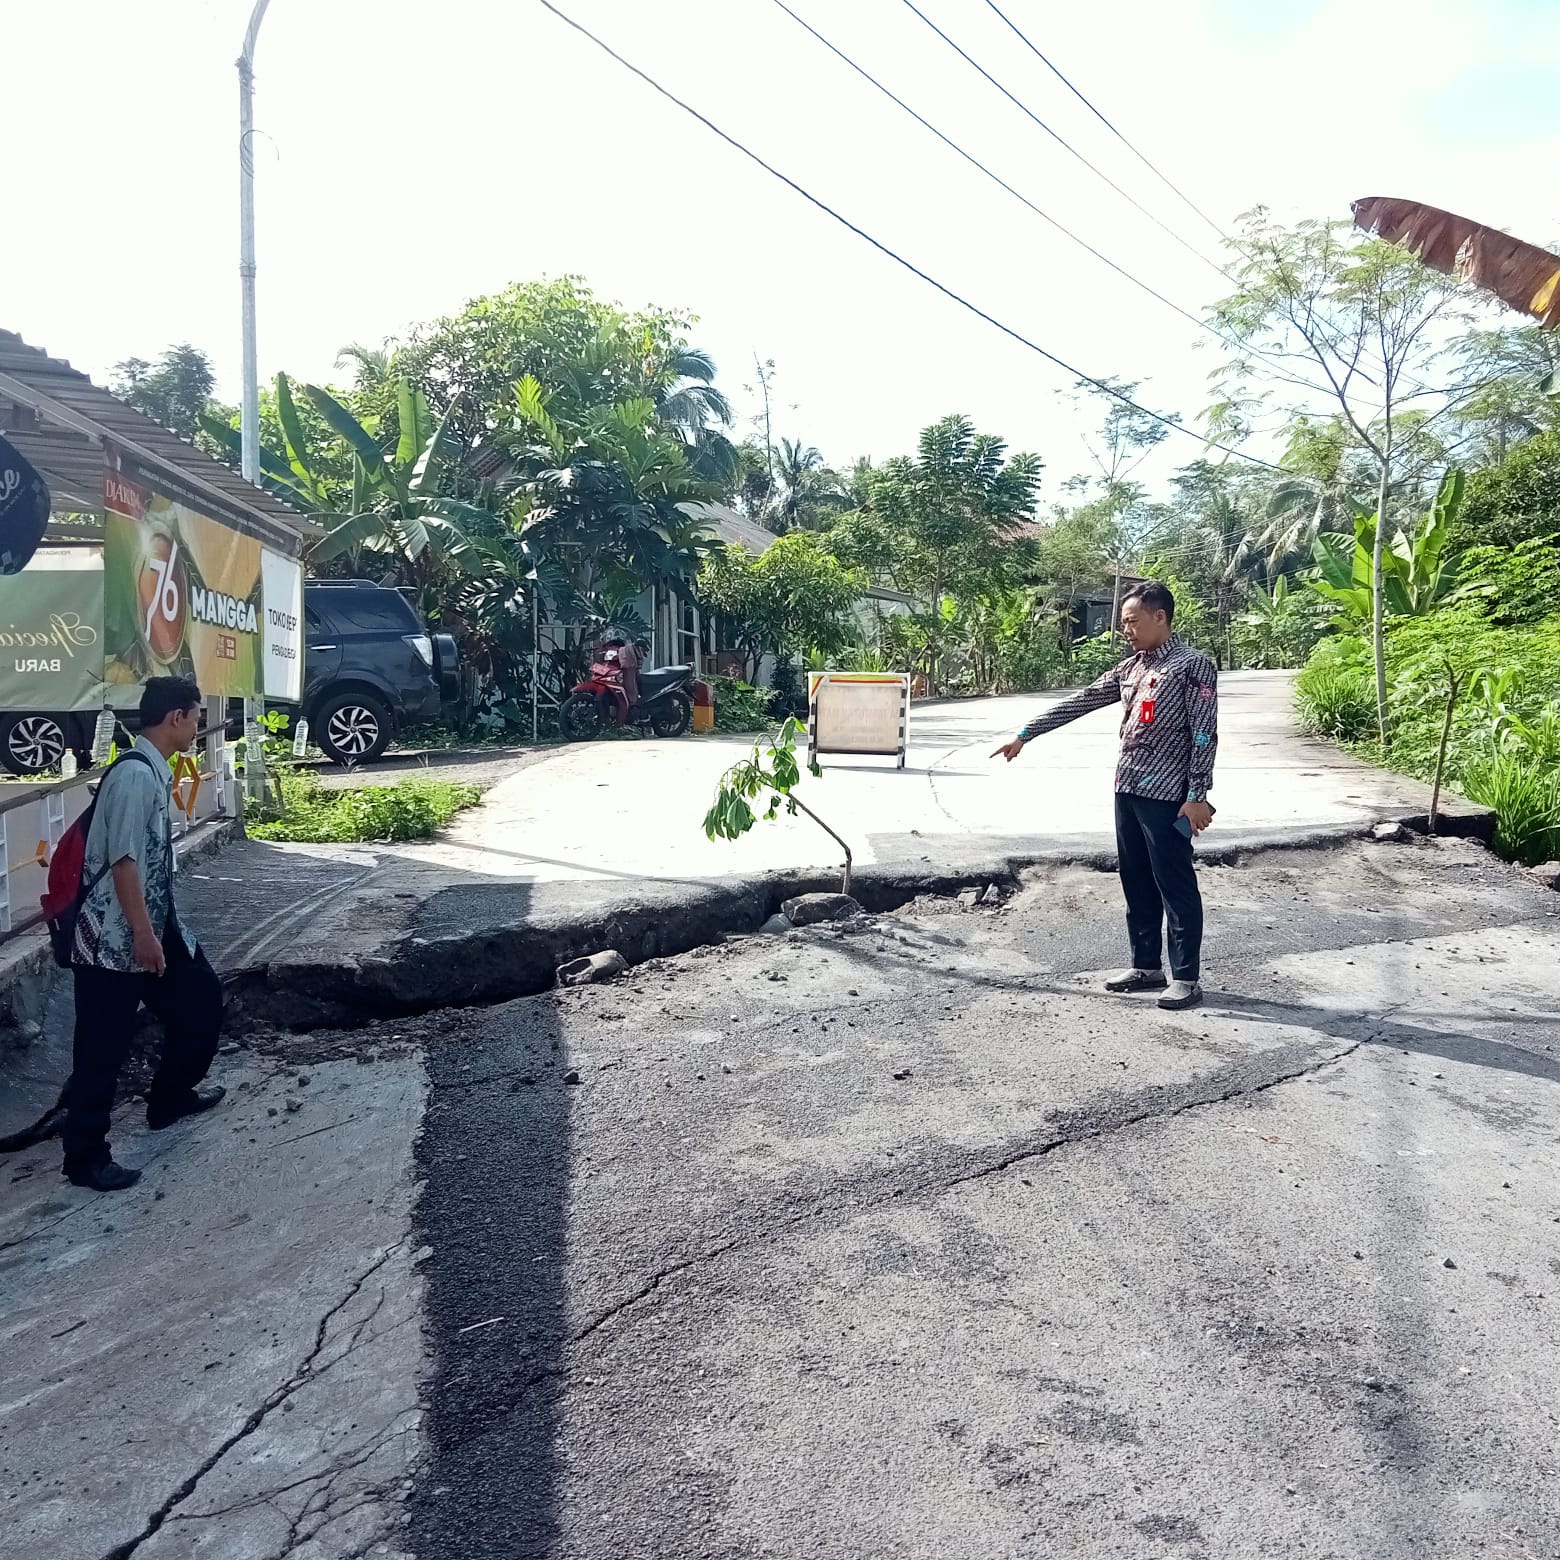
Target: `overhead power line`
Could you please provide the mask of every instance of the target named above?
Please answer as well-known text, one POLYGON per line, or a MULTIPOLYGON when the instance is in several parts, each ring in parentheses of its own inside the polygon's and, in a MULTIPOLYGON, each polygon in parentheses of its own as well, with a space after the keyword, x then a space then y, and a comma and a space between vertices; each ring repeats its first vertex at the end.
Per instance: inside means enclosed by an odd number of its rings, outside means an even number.
POLYGON ((903 4, 990 84, 1071 155, 1179 245, 1221 275, 1226 275, 1221 265, 1209 257, 1095 165, 1035 112, 1020 98, 989 72, 918 7, 913 0, 902 0, 903 4))
POLYGON ((863 241, 961 307, 1067 373, 1152 420, 1204 446, 1256 466, 1283 473, 1282 467, 1200 435, 1174 420, 1144 406, 1103 380, 1086 374, 944 284, 824 202, 723 129, 610 46, 605 41, 550 0, 538 0, 542 6, 624 68, 733 148, 863 241))
POLYGON ((915 109, 782 0, 772 0, 777 7, 850 68, 972 166, 1057 231, 1133 285, 1227 347, 1264 359, 1285 369, 1284 381, 1319 393, 1328 394, 1327 388, 1296 376, 1283 361, 1238 342, 1201 317, 1178 304, 1053 217, 915 109))
POLYGON ((1059 232, 1109 268, 1194 325, 1218 335, 1216 330, 1190 311, 1185 309, 1100 251, 1032 201, 898 96, 881 81, 814 27, 782 0, 774 0, 774 4, 822 45, 957 154, 1059 232))
POLYGON ((1223 240, 1230 241, 1224 229, 1163 172, 1061 71, 1001 9, 993 0, 985 0, 989 8, 1075 97, 1173 193, 1223 240))

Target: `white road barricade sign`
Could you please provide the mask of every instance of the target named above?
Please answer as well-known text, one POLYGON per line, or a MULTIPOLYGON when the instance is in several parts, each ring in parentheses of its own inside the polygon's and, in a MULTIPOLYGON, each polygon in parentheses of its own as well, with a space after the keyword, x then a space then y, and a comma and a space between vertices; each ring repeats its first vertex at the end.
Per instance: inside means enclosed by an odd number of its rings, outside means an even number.
POLYGON ((910 696, 909 674, 824 672, 809 674, 809 762, 814 762, 819 754, 849 754, 895 756, 902 770, 906 761, 910 696))

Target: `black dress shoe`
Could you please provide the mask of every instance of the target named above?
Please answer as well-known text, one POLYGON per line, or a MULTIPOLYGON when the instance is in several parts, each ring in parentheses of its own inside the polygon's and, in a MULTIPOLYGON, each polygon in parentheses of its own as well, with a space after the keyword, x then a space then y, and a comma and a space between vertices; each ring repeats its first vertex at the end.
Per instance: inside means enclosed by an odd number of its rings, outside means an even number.
POLYGON ((220 1085, 192 1090, 171 1102, 148 1102, 147 1123, 150 1130, 163 1130, 183 1118, 200 1114, 212 1109, 225 1097, 226 1089, 220 1085))
POLYGON ((129 1169, 109 1159, 88 1167, 64 1170, 66 1177, 72 1184, 99 1192, 109 1192, 129 1188, 140 1180, 142 1173, 139 1169, 129 1169))

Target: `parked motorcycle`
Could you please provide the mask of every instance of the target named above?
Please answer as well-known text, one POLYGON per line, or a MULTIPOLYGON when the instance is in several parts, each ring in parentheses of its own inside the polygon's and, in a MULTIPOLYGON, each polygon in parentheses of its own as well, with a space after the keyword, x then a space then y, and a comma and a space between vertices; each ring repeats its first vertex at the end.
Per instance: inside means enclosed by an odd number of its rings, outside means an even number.
POLYGON ((654 735, 665 738, 676 737, 688 732, 692 720, 694 668, 685 665, 638 672, 638 701, 630 711, 616 650, 608 649, 592 664, 589 678, 576 685, 559 710, 560 731, 567 740, 588 740, 606 729, 628 725, 647 726, 654 735))

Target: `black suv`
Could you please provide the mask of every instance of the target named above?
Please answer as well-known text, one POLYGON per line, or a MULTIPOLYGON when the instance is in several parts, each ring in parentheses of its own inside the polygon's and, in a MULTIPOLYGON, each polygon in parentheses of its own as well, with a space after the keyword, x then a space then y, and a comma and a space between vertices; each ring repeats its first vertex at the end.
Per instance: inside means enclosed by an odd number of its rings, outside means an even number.
POLYGON ((335 763, 363 763, 378 757, 400 729, 439 720, 443 702, 458 696, 458 653, 452 636, 430 634, 404 596, 397 590, 361 580, 312 580, 305 582, 305 680, 300 709, 309 722, 311 739, 335 763))
MULTIPOLYGON (((377 758, 400 729, 440 719, 443 703, 459 696, 458 651, 451 635, 429 633, 406 598, 395 589, 360 580, 308 580, 305 585, 305 682, 300 706, 271 702, 270 707, 309 720, 311 738, 331 760, 341 764, 363 763, 377 758)), ((70 713, 0 712, 0 764, 16 775, 42 774, 56 769, 67 747, 76 751, 84 768, 89 761, 96 710, 70 713)), ((229 731, 236 737, 242 730, 241 703, 229 704, 229 731)), ((133 709, 119 711, 119 722, 133 732, 137 717, 133 709)))

